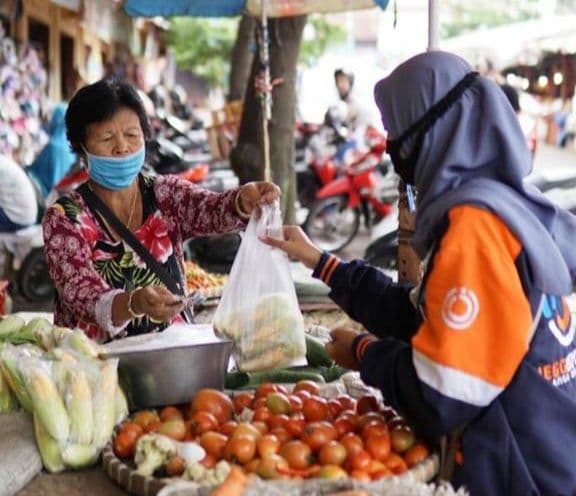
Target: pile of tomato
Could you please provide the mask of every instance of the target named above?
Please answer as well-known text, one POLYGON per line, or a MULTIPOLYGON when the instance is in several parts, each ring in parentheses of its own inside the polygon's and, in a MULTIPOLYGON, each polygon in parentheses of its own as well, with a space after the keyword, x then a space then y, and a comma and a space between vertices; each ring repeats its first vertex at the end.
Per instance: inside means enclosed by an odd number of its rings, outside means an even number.
MULTIPOLYGON (((255 473, 264 479, 317 477, 326 478, 351 477, 365 482, 402 473, 430 456, 428 447, 416 438, 415 433, 393 409, 381 404, 371 395, 356 400, 345 394, 329 400, 319 396, 318 384, 310 381, 299 381, 290 393, 283 386, 270 383, 262 384, 253 392, 239 392, 232 398, 217 390, 205 389, 198 392, 192 399, 189 405, 164 407, 160 412, 149 410, 139 412, 121 426, 114 440, 114 451, 118 457, 127 458, 133 456, 138 437, 146 432, 158 432, 179 441, 197 441, 204 449, 207 456, 200 462, 209 469, 222 459, 242 467, 246 473, 255 473)), ((170 460, 166 469, 169 475, 180 475, 185 467, 182 460, 170 460)))

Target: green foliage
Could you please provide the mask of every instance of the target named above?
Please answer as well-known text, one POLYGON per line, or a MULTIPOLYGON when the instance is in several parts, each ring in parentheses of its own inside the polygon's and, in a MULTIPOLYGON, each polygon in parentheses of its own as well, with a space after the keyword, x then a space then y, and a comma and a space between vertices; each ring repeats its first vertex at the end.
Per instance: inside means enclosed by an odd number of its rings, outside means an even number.
POLYGON ((303 41, 302 42, 299 55, 299 62, 307 65, 311 65, 324 53, 328 46, 343 42, 346 37, 346 31, 340 26, 329 23, 323 15, 309 15, 303 41), (307 33, 311 33, 309 39, 307 33))
POLYGON ((444 39, 456 36, 468 31, 472 31, 479 28, 488 28, 527 20, 538 17, 534 0, 526 0, 522 2, 511 0, 496 3, 487 1, 474 3, 464 2, 457 0, 453 0, 443 5, 444 19, 441 23, 441 35, 444 39))
POLYGON ((188 69, 206 80, 211 86, 224 86, 230 69, 230 61, 237 30, 238 19, 217 19, 189 18, 174 18, 171 23, 171 27, 168 33, 167 40, 173 51, 177 65, 180 69, 188 69))
MULTIPOLYGON (((181 69, 186 69, 205 79, 211 86, 225 87, 227 83, 227 76, 229 72, 233 46, 235 41, 238 23, 238 18, 230 19, 214 19, 179 17, 172 19, 170 29, 167 34, 167 41, 173 51, 177 65, 181 69)), ((307 30, 310 36, 305 36, 301 46, 300 61, 305 64, 311 64, 324 53, 327 47, 331 44, 343 41, 345 37, 345 32, 341 27, 332 25, 321 15, 309 16, 307 30)))

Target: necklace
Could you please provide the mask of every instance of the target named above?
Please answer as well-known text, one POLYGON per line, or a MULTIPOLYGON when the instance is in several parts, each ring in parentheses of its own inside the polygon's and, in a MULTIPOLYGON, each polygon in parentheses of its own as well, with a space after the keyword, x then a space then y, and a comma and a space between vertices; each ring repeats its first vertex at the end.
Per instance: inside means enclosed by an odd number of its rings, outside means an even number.
POLYGON ((133 197, 131 208, 128 220, 126 225, 129 230, 135 210, 136 200, 138 196, 138 187, 136 187, 133 197))

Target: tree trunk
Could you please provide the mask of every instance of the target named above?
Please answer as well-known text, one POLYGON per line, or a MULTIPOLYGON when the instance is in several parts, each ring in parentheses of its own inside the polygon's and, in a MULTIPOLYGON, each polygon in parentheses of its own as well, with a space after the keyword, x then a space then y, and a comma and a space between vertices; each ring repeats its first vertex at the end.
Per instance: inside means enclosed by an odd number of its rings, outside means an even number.
POLYGON ((238 25, 238 29, 232 55, 230 76, 229 81, 229 92, 227 98, 228 101, 233 101, 240 100, 244 97, 254 56, 255 31, 257 26, 255 18, 246 14, 241 17, 238 25))
MULTIPOLYGON (((296 186, 293 156, 294 150, 294 132, 296 109, 296 66, 304 27, 306 23, 306 16, 273 19, 269 20, 269 47, 271 79, 282 77, 284 82, 274 87, 273 94, 272 117, 268 127, 269 133, 272 180, 282 189, 282 208, 285 223, 295 223, 295 214, 296 186)), ((259 57, 254 57, 249 83, 246 90, 243 113, 236 147, 232 151, 230 158, 232 167, 239 177, 241 183, 262 179, 264 166, 261 144, 261 104, 254 91, 254 78, 260 68, 259 57)))

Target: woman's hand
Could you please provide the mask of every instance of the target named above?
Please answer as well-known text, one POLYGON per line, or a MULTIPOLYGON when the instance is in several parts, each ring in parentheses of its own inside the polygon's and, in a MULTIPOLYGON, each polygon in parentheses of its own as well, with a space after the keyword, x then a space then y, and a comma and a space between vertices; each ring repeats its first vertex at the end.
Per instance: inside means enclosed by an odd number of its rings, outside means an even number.
POLYGON ((326 349, 329 356, 339 365, 351 370, 358 370, 360 365, 352 349, 352 344, 354 339, 358 334, 356 331, 345 328, 336 328, 331 331, 332 341, 326 345, 326 349))
POLYGON ((290 257, 295 259, 301 262, 310 269, 314 269, 318 263, 322 252, 313 244, 304 232, 299 226, 284 226, 283 230, 285 239, 281 240, 267 236, 261 239, 264 243, 282 250, 287 253, 290 257))
POLYGON ((241 212, 247 215, 251 215, 253 210, 261 205, 272 203, 280 197, 280 188, 276 185, 270 182, 251 182, 242 186, 239 191, 239 205, 241 212))
POLYGON ((168 322, 185 308, 181 296, 175 295, 163 286, 148 286, 135 290, 132 299, 132 311, 137 314, 144 313, 150 317, 150 319, 156 322, 168 322))

